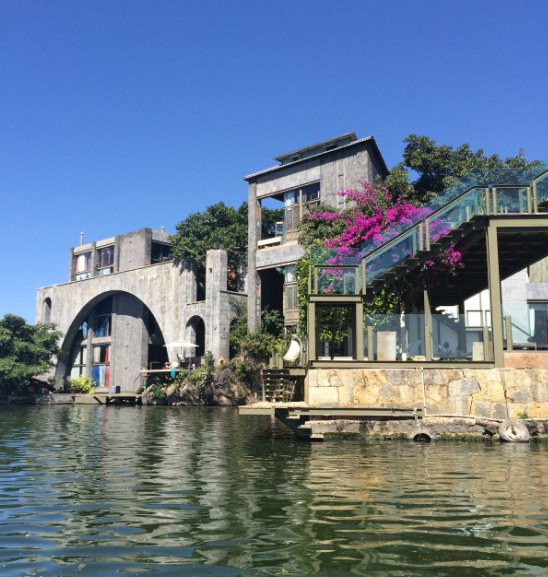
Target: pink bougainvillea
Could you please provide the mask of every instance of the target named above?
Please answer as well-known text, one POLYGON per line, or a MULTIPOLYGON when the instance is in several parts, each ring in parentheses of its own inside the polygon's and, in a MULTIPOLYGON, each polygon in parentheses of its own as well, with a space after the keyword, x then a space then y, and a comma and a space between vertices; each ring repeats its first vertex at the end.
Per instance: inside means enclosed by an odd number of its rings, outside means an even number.
MULTIPOLYGON (((333 250, 334 254, 327 262, 335 268, 324 272, 336 276, 335 265, 342 265, 349 256, 359 260, 430 214, 430 209, 423 207, 419 207, 401 198, 394 199, 388 189, 382 185, 363 182, 359 190, 347 189, 339 191, 338 195, 353 202, 355 206, 344 212, 316 212, 305 218, 322 222, 331 222, 344 219, 344 229, 342 233, 326 241, 323 247, 333 250)), ((452 246, 426 262, 422 270, 427 276, 430 271, 447 273, 452 278, 462 266, 462 255, 452 246)), ((435 241, 450 232, 450 227, 441 220, 434 220, 430 227, 431 240, 435 241)), ((402 262, 410 254, 404 250, 395 248, 389 257, 392 263, 402 262)))

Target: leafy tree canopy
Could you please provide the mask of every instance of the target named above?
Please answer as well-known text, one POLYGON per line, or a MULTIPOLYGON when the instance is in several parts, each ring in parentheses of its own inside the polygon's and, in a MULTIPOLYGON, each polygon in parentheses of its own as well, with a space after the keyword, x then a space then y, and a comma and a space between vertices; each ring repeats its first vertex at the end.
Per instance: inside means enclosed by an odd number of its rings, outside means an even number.
POLYGON ((61 335, 52 324, 38 324, 34 326, 26 323, 24 319, 18 316, 7 314, 0 321, 0 391, 4 393, 14 393, 23 391, 33 377, 45 373, 53 364, 51 358, 59 353, 58 342, 61 335))
POLYGON ((418 136, 412 133, 404 140, 406 144, 403 154, 403 160, 391 170, 384 183, 394 196, 405 198, 421 204, 427 202, 446 188, 453 185, 464 175, 474 169, 515 168, 523 168, 535 165, 538 161, 529 162, 521 152, 516 156, 503 159, 497 154, 487 156, 482 149, 473 151, 468 144, 464 144, 455 149, 446 145, 438 145, 431 139, 426 136, 418 136), (411 182, 409 171, 413 171, 418 177, 411 182))
MULTIPOLYGON (((248 206, 246 201, 238 208, 226 206, 222 201, 206 208, 204 212, 191 214, 177 225, 174 237, 173 253, 176 260, 191 259, 203 267, 206 259, 206 251, 214 249, 223 249, 227 251, 229 263, 237 269, 245 269, 247 262, 247 246, 248 206)), ((282 219, 283 215, 282 211, 263 208, 262 213, 262 226, 264 235, 268 236, 273 228, 274 222, 282 219)))

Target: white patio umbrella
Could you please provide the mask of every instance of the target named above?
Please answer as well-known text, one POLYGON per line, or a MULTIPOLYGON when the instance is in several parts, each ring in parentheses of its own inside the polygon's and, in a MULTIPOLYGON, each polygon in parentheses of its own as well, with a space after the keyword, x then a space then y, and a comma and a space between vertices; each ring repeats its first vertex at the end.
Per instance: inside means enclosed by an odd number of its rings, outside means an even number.
POLYGON ((198 345, 189 341, 183 339, 179 339, 168 343, 166 343, 163 345, 168 348, 177 348, 194 347, 194 348, 198 347, 198 345))
MULTIPOLYGON (((183 339, 180 339, 170 342, 164 344, 164 347, 169 348, 176 348, 180 349, 180 357, 178 354, 178 360, 182 360, 185 356, 183 353, 183 348, 197 348, 198 345, 190 342, 183 339)), ((175 367, 179 365, 180 362, 172 363, 172 367, 176 368, 175 367)))

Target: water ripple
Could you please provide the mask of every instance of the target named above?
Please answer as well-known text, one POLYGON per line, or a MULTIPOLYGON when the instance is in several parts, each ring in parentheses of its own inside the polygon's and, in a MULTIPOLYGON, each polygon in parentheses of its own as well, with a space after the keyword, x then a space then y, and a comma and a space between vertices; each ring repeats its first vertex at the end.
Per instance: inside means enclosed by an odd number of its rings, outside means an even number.
POLYGON ((514 445, 383 442, 337 441, 314 445, 298 442, 270 417, 239 417, 234 409, 183 409, 80 406, 0 409, 0 577, 106 577, 125 575, 220 577, 277 575, 335 577, 362 575, 369 577, 545 577, 548 573, 548 446, 540 444, 514 445))

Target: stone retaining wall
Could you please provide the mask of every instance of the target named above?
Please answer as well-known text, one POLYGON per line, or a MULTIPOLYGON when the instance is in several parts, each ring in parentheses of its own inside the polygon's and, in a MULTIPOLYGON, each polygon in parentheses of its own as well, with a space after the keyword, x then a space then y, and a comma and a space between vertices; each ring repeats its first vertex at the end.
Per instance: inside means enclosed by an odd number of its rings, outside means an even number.
POLYGON ((539 419, 548 417, 548 369, 511 369, 407 368, 396 369, 311 369, 308 373, 305 386, 306 400, 311 407, 350 406, 375 407, 425 407, 427 415, 473 416, 498 419, 515 418, 522 416, 539 419))

